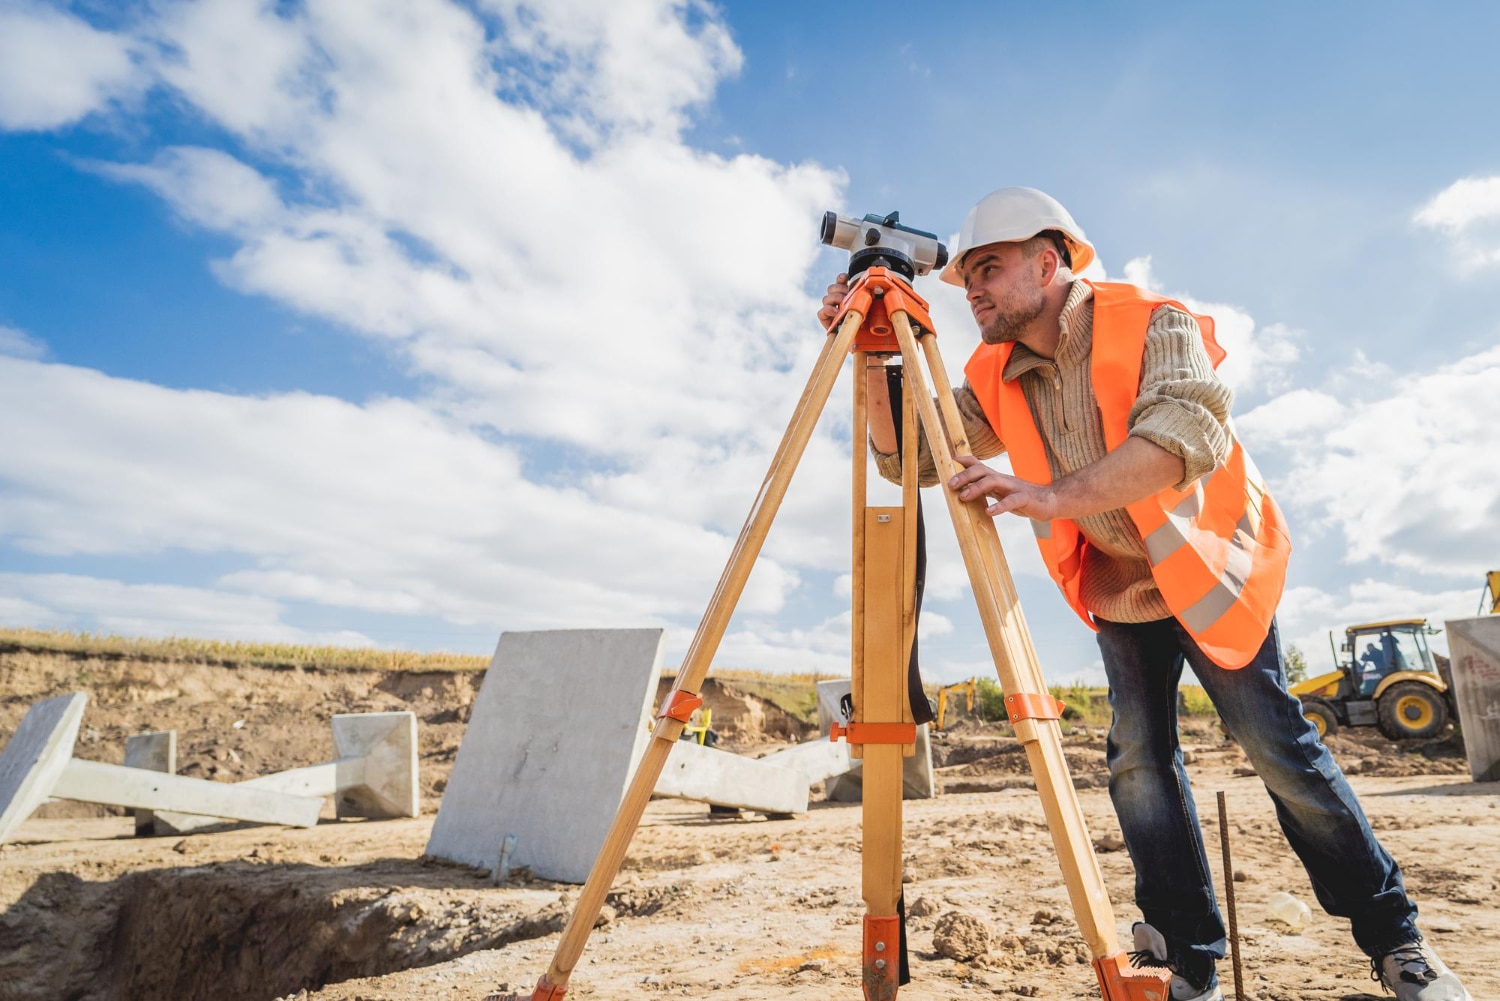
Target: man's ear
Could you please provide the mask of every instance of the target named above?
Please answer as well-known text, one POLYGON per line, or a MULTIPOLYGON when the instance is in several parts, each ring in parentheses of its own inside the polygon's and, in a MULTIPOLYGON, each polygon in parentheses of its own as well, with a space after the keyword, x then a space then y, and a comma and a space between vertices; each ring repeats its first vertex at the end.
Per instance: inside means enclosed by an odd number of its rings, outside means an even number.
POLYGON ((1049 246, 1040 251, 1037 255, 1037 259, 1040 269, 1041 284, 1045 287, 1050 286, 1055 280, 1061 266, 1061 258, 1057 251, 1049 246))

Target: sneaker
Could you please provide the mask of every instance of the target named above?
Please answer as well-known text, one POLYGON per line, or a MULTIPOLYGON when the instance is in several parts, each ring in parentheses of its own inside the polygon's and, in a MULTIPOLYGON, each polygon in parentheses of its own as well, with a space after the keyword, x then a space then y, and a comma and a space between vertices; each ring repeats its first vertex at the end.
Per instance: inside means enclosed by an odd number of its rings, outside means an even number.
POLYGON ((1401 946, 1382 956, 1372 960, 1372 978, 1394 994, 1398 1001, 1472 1001, 1471 995, 1425 941, 1419 940, 1401 946))
MULTIPOLYGON (((1223 1001, 1223 994, 1217 983, 1217 977, 1211 976, 1209 985, 1196 985, 1177 973, 1168 959, 1169 954, 1165 939, 1157 929, 1145 922, 1136 922, 1132 927, 1134 950, 1129 954, 1132 964, 1138 966, 1163 966, 1173 970, 1170 991, 1171 1001, 1223 1001)), ((1424 997, 1420 1001, 1430 1001, 1424 997)))

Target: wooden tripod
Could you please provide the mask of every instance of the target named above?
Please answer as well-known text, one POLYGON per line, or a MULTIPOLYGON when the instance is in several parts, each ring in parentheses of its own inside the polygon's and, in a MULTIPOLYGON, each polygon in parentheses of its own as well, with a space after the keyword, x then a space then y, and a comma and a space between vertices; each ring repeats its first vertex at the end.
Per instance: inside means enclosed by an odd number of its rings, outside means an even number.
MULTIPOLYGON (((971 454, 925 304, 905 279, 883 267, 872 267, 855 281, 841 307, 659 716, 653 734, 545 974, 539 980, 530 1001, 560 1001, 670 753, 700 698, 697 694, 795 470, 848 353, 855 354, 854 413, 853 720, 837 729, 864 763, 862 887, 866 908, 862 981, 867 1001, 894 1001, 897 988, 898 905, 901 887, 902 761, 916 740, 904 680, 915 629, 914 593, 917 429, 926 430, 940 477, 944 482, 962 468, 953 456, 971 454), (866 507, 867 402, 864 368, 870 356, 900 353, 905 373, 902 507, 866 507)), ((1076 919, 1092 956, 1104 1001, 1168 1001, 1170 974, 1160 969, 1133 970, 1119 945, 1111 905, 1063 755, 1059 722, 1062 706, 1048 694, 996 530, 982 499, 967 503, 943 489, 1015 734, 1026 750, 1076 919)))

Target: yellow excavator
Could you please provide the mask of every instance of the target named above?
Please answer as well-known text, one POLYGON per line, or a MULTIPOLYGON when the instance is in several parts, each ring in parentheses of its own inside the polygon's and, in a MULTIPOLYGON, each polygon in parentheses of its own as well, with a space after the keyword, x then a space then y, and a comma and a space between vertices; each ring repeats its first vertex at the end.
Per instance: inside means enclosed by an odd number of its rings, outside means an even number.
POLYGON ((1500 570, 1496 571, 1489 571, 1486 575, 1485 589, 1481 599, 1480 614, 1500 614, 1500 570))
POLYGON ((936 730, 943 730, 950 697, 962 694, 966 695, 966 710, 969 714, 973 713, 976 694, 976 679, 972 677, 965 681, 946 686, 939 690, 937 704, 935 726, 936 730))
POLYGON ((1335 670, 1292 686, 1289 691, 1301 699, 1304 715, 1315 725, 1321 738, 1338 731, 1339 727, 1377 726, 1384 735, 1393 740, 1435 737, 1457 713, 1446 661, 1435 661, 1426 637, 1441 631, 1428 626, 1426 619, 1405 619, 1366 623, 1347 627, 1343 644, 1334 650, 1335 670))

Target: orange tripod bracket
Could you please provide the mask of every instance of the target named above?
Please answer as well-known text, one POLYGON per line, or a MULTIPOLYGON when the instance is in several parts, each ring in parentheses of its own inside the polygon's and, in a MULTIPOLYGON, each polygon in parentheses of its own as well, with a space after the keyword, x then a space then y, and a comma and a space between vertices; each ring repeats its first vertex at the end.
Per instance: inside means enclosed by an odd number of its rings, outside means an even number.
POLYGON ((1170 1001, 1171 972, 1163 968, 1136 968, 1131 966, 1124 951, 1093 960, 1093 966, 1099 981, 1103 1001, 1170 1001))
POLYGON ((830 326, 831 331, 837 330, 845 314, 851 311, 860 313, 863 320, 850 351, 897 353, 899 349, 890 314, 904 311, 911 322, 930 332, 933 328, 926 301, 915 293, 906 280, 885 267, 871 267, 857 278, 846 295, 830 326))
POLYGON ((830 740, 836 742, 841 736, 850 744, 913 744, 916 738, 916 725, 910 722, 874 722, 842 724, 834 721, 830 726, 830 740))
POLYGON ((674 690, 669 697, 657 715, 658 719, 673 719, 686 724, 692 715, 704 703, 700 695, 680 690, 674 690))
POLYGON ((864 919, 862 986, 866 1001, 894 1001, 897 995, 899 972, 900 919, 898 915, 882 916, 867 915, 864 919))
POLYGON ((1065 703, 1047 694, 1023 692, 1005 696, 1005 701, 1009 722, 1015 723, 1025 719, 1061 719, 1063 711, 1066 707, 1065 703))

